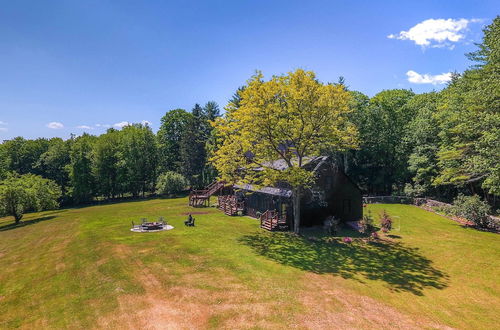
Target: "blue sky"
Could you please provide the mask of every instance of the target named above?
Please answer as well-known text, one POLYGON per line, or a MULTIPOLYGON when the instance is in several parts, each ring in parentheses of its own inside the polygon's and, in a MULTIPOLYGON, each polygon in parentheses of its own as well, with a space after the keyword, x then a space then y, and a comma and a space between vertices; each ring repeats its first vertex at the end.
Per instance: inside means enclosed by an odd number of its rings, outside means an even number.
POLYGON ((194 104, 215 100, 223 107, 234 91, 258 69, 267 76, 284 73, 299 68, 314 70, 322 82, 336 81, 342 74, 351 88, 372 96, 383 89, 410 88, 419 93, 442 88, 449 72, 462 71, 471 65, 463 54, 475 49, 473 42, 480 41, 482 27, 490 22, 499 12, 499 1, 323 1, 274 1, 270 0, 196 1, 104 1, 46 1, 0 0, 0 140, 20 136, 29 138, 58 136, 67 138, 71 133, 80 134, 84 131, 99 135, 108 127, 119 123, 148 121, 156 131, 161 117, 170 109, 179 108, 191 109, 194 104))

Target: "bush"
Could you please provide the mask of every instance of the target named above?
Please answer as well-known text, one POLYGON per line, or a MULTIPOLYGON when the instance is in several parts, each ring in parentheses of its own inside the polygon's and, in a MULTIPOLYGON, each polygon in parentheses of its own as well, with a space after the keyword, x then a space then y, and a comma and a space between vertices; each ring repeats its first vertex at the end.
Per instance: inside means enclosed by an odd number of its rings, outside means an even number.
POLYGON ((360 232, 367 234, 369 234, 375 231, 374 221, 370 211, 369 210, 365 216, 364 214, 362 218, 359 222, 360 232))
POLYGON ((476 226, 484 228, 489 228, 489 220, 488 213, 490 212, 490 208, 488 204, 480 199, 478 195, 469 196, 465 196, 461 194, 453 201, 453 212, 455 215, 473 222, 476 226))
POLYGON ((169 171, 164 173, 159 176, 158 181, 156 185, 156 193, 162 195, 175 194, 184 191, 188 187, 189 183, 187 179, 182 175, 178 173, 169 171))
POLYGON ((385 233, 389 232, 392 228, 392 219, 386 211, 387 210, 383 210, 381 216, 380 214, 381 227, 383 232, 385 233))
POLYGON ((352 239, 349 237, 344 237, 342 241, 345 243, 349 244, 352 243, 352 239))

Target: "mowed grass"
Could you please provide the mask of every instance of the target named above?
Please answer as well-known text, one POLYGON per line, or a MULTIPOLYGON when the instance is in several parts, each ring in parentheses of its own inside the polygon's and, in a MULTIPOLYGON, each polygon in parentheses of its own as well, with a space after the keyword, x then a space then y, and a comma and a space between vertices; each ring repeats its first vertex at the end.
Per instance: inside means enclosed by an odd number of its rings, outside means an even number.
POLYGON ((380 242, 368 243, 350 230, 341 233, 355 238, 352 244, 342 243, 340 238, 332 241, 315 231, 305 231, 303 238, 286 233, 269 233, 260 229, 258 221, 247 217, 228 217, 213 208, 194 209, 187 206, 187 198, 140 201, 60 210, 28 214, 23 227, 13 227, 11 218, 0 218, 0 328, 283 328, 287 327, 310 328, 493 328, 500 313, 499 282, 500 239, 498 235, 464 228, 455 222, 413 206, 401 205, 369 205, 375 216, 384 208, 394 219, 394 230, 380 242), (131 221, 139 222, 142 216, 154 220, 161 215, 176 229, 155 233, 130 233, 131 221), (185 227, 183 223, 189 212, 195 213, 196 227, 185 227))

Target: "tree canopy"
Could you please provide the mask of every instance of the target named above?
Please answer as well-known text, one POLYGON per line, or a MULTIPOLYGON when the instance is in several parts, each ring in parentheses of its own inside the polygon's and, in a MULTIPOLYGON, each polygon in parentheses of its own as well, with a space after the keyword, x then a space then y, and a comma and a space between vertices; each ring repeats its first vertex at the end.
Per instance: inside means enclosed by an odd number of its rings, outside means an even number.
MULTIPOLYGON (((258 73, 251 78, 245 87, 238 92, 240 99, 238 105, 230 102, 226 109, 226 116, 216 120, 214 125, 222 139, 222 143, 211 159, 223 179, 229 182, 249 182, 254 184, 271 185, 283 180, 295 188, 295 197, 300 198, 301 188, 311 183, 312 173, 302 168, 305 158, 320 155, 324 149, 342 150, 357 147, 357 130, 348 120, 349 106, 349 95, 341 85, 319 83, 313 72, 300 70, 285 75, 274 76, 268 81, 264 81, 262 73, 258 73), (283 160, 289 167, 284 170, 277 170, 270 164, 279 159, 283 160)), ((299 210, 294 210, 296 232, 300 224, 299 210)))

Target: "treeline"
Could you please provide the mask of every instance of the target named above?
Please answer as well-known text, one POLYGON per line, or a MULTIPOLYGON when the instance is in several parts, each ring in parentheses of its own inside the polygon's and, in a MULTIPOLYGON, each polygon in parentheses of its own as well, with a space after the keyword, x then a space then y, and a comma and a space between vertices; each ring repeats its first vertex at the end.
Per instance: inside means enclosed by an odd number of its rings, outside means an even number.
POLYGON ((462 74, 454 74, 448 86, 440 92, 416 94, 409 90, 385 90, 371 98, 353 90, 351 119, 358 128, 360 136, 360 149, 336 155, 349 175, 355 179, 367 194, 379 195, 404 194, 412 196, 429 196, 444 200, 450 200, 460 193, 468 195, 480 195, 492 205, 497 206, 500 193, 500 17, 484 30, 483 42, 478 45, 478 50, 467 55, 475 64, 462 74))
MULTIPOLYGON (((137 197, 155 193, 159 177, 165 172, 174 172, 184 177, 179 180, 188 184, 183 188, 204 186, 216 177, 214 171, 207 163, 206 145, 212 130, 209 122, 220 115, 219 106, 214 102, 209 102, 203 107, 196 104, 191 112, 180 109, 168 111, 162 119, 159 131, 155 134, 148 125, 133 124, 118 130, 111 128, 104 134, 97 136, 86 134, 65 140, 59 138, 30 140, 19 137, 3 142, 0 146, 0 179, 4 179, 13 174, 19 175, 34 174, 53 181, 59 186, 62 194, 61 202, 65 204, 89 202, 97 198, 112 199, 118 197, 130 196, 137 197)), ((163 191, 169 191, 169 187, 164 187, 166 181, 173 175, 167 175, 161 185, 163 191)))

